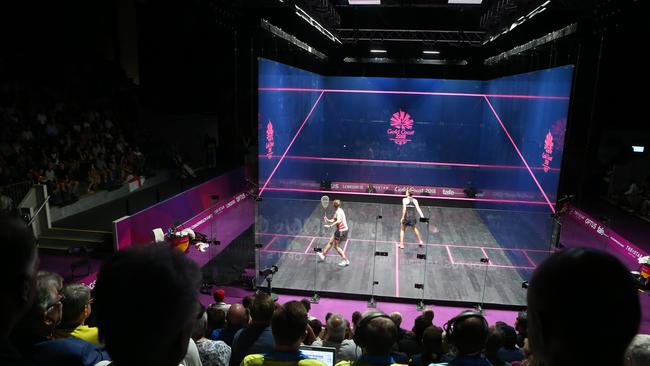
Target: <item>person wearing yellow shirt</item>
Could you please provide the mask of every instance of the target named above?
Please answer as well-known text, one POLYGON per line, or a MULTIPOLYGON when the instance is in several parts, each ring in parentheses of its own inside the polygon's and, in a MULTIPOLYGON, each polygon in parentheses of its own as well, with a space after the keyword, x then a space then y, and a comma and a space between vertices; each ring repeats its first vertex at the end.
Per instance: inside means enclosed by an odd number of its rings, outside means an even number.
POLYGON ((272 318, 271 325, 274 342, 274 351, 264 354, 254 354, 246 356, 241 363, 241 366, 325 366, 324 362, 317 360, 308 358, 300 352, 299 347, 307 335, 308 319, 306 310, 300 302, 296 301, 291 301, 278 307, 275 311, 272 318))
POLYGON ((61 322, 54 333, 54 338, 62 338, 73 337, 81 339, 97 345, 101 344, 98 337, 98 328, 85 325, 86 319, 90 316, 92 299, 90 295, 90 289, 86 286, 82 284, 69 284, 64 287, 62 291, 63 297, 62 304, 63 302, 62 318, 61 322))

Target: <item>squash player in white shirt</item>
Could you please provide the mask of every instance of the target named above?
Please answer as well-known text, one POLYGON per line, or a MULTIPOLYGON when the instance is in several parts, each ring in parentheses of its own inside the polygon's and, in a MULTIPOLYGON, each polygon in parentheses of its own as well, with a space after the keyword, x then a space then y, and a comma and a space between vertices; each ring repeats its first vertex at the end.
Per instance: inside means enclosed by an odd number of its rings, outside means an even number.
POLYGON ((340 247, 340 242, 347 240, 348 231, 348 227, 345 212, 341 209, 341 200, 333 200, 333 206, 336 210, 333 219, 329 219, 325 215, 324 219, 326 223, 325 227, 329 228, 332 227, 336 227, 336 229, 322 253, 317 253, 320 261, 324 261, 328 252, 333 246, 342 258, 342 261, 338 263, 339 266, 344 267, 348 266, 350 262, 344 251, 340 247))

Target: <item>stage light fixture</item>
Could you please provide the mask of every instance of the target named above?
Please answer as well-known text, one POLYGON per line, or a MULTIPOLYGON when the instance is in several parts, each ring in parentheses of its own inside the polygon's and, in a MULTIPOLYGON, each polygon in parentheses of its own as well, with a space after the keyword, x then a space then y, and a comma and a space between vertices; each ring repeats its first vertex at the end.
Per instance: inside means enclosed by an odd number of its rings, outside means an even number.
POLYGON ((521 285, 522 288, 524 289, 528 289, 529 287, 529 282, 527 281, 523 281, 521 285))
POLYGON ((379 5, 381 4, 381 0, 348 0, 349 5, 379 5))
POLYGON ((440 51, 430 50, 423 50, 423 54, 431 55, 435 55, 440 54, 440 51))
POLYGON ((634 146, 633 144, 632 148, 633 152, 638 153, 643 153, 644 151, 644 146, 634 146))
POLYGON ((482 0, 449 0, 448 3, 449 4, 457 4, 474 5, 478 5, 482 3, 482 0))
POLYGON ((383 49, 371 49, 370 52, 373 53, 387 53, 387 50, 383 49))

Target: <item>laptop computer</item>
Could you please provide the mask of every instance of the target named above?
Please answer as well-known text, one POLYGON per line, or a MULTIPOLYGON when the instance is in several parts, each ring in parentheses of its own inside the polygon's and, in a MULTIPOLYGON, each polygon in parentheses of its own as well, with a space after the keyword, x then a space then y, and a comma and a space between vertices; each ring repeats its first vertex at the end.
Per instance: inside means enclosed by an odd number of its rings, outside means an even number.
POLYGON ((307 346, 301 346, 300 350, 307 358, 319 360, 323 362, 328 366, 334 366, 336 358, 336 349, 331 347, 307 346))

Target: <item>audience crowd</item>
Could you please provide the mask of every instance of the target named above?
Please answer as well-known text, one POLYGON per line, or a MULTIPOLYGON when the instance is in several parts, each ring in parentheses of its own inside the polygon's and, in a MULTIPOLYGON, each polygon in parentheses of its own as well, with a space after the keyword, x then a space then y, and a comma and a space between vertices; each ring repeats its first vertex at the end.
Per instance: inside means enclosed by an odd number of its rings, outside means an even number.
POLYGON ((411 330, 402 328, 402 315, 396 312, 388 314, 375 310, 353 313, 350 320, 336 308, 322 320, 309 315, 311 304, 307 301, 291 301, 281 304, 264 292, 246 297, 241 303, 226 304, 223 290, 214 291, 215 302, 205 307, 199 303, 200 269, 181 252, 163 246, 145 245, 114 253, 101 267, 93 291, 81 284, 66 283, 57 274, 37 271, 39 263, 35 240, 22 220, 4 216, 0 221, 0 241, 6 245, 0 260, 0 273, 5 280, 0 283, 0 365, 108 365, 117 366, 146 365, 167 366, 188 365, 225 366, 323 366, 322 361, 308 358, 300 349, 305 345, 335 348, 337 366, 385 366, 399 364, 418 366, 450 365, 455 366, 543 365, 547 366, 648 365, 650 358, 650 335, 637 335, 640 319, 640 307, 637 291, 625 266, 612 256, 598 251, 573 248, 557 252, 537 267, 530 281, 527 311, 519 313, 515 324, 489 323, 482 312, 467 310, 446 321, 443 327, 434 325, 435 313, 430 308, 418 316, 411 330))
MULTIPOLYGON (((132 86, 125 78, 109 74, 102 69, 86 72, 92 76, 72 78, 64 86, 62 81, 38 82, 31 80, 9 80, 0 84, 0 147, 0 187, 23 181, 46 184, 51 195, 51 204, 62 205, 75 201, 79 196, 99 190, 118 188, 132 177, 144 174, 145 166, 145 157, 134 142, 130 127, 137 116, 132 86)), ((80 62, 79 70, 92 69, 93 65, 80 62)), ((15 67, 0 67, 0 71, 15 73, 15 67)))

